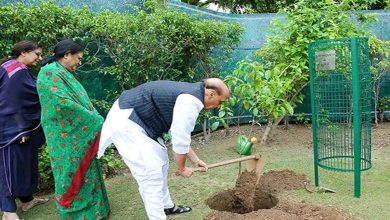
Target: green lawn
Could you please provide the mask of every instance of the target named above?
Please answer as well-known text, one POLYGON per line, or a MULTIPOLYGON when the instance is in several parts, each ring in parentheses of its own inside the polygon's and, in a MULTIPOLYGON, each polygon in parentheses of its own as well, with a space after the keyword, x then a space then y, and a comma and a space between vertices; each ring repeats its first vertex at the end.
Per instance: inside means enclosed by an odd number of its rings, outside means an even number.
MULTIPOLYGON (((360 199, 354 198, 353 193, 353 173, 345 173, 331 172, 320 169, 320 185, 336 190, 336 193, 310 193, 305 190, 291 191, 285 194, 293 200, 310 202, 319 205, 336 207, 363 219, 384 220, 390 218, 390 143, 386 146, 373 149, 373 167, 369 170, 362 173, 362 195, 360 199)), ((203 201, 211 194, 233 187, 239 171, 238 164, 212 169, 205 173, 197 173, 192 177, 187 179, 174 175, 175 164, 171 161, 170 189, 172 197, 175 203, 192 205, 193 209, 190 213, 172 217, 168 219, 201 219, 211 211, 203 201)), ((285 143, 268 147, 257 147, 257 151, 261 152, 266 161, 265 171, 274 170, 290 169, 298 173, 304 173, 312 180, 314 179, 312 153, 309 140, 309 144, 289 145, 285 143)), ((129 175, 115 177, 106 181, 112 212, 110 219, 114 220, 133 219, 147 219, 134 179, 129 175)), ((233 148, 235 140, 235 134, 230 137, 213 140, 207 144, 194 147, 198 154, 204 161, 211 163, 238 157, 233 148)), ((53 220, 58 219, 54 202, 50 201, 47 205, 37 207, 27 213, 20 213, 21 219, 48 219, 53 220)), ((301 137, 305 139, 311 137, 301 137)))

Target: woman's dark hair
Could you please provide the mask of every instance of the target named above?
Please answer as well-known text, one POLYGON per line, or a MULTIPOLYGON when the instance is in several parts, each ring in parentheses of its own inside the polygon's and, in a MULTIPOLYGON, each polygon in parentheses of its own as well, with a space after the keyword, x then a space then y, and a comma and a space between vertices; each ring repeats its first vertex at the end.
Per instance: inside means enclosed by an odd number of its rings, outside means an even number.
POLYGON ((16 59, 18 57, 24 52, 31 52, 41 47, 36 43, 37 42, 27 40, 23 40, 15 44, 11 53, 11 56, 7 57, 4 58, 0 60, 0 65, 7 61, 12 59, 16 59))
POLYGON ((42 66, 53 62, 58 60, 63 57, 67 54, 69 53, 71 54, 75 54, 81 52, 83 52, 83 47, 76 43, 72 40, 68 39, 60 41, 56 44, 53 51, 54 55, 44 59, 42 62, 42 66))

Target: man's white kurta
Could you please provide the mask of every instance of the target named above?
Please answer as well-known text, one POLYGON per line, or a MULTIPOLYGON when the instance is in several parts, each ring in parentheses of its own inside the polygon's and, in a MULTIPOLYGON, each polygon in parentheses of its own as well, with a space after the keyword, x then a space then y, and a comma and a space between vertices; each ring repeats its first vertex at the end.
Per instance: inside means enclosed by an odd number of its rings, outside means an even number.
MULTIPOLYGON (((99 146, 98 159, 103 155, 106 148, 112 143, 115 145, 118 151, 131 171, 139 186, 139 191, 143 200, 148 217, 154 220, 166 219, 164 208, 170 208, 174 205, 170 197, 167 180, 169 161, 166 147, 160 137, 157 142, 150 138, 142 127, 128 119, 134 109, 119 109, 118 99, 111 108, 103 125, 99 146)), ((188 94, 182 94, 177 97, 173 112, 172 123, 170 129, 172 137, 173 152, 180 154, 185 154, 189 152, 189 148, 191 141, 191 133, 193 130, 200 112, 204 106, 202 102, 197 98, 188 94)))

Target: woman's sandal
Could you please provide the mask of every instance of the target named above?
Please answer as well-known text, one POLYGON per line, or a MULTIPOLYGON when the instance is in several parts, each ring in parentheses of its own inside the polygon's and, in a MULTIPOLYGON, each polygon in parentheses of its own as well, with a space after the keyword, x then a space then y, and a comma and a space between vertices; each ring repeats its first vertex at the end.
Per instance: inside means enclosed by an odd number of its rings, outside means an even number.
POLYGON ((165 214, 168 215, 182 214, 183 213, 189 212, 193 209, 191 207, 182 205, 175 205, 171 208, 168 208, 164 209, 165 214))
POLYGON ((21 210, 25 212, 34 207, 38 205, 39 205, 43 204, 49 201, 49 199, 47 198, 34 198, 33 200, 29 202, 25 205, 23 205, 21 206, 21 210))

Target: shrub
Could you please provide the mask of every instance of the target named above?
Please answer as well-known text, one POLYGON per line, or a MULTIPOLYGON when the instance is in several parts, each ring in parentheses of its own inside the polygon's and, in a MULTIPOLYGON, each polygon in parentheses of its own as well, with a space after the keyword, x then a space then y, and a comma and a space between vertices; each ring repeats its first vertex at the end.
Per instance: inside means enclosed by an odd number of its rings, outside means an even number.
POLYGON ((50 159, 46 145, 43 145, 39 155, 39 178, 38 191, 43 192, 49 192, 54 190, 54 179, 52 171, 50 159))
MULTIPOLYGON (((54 190, 54 179, 50 159, 46 145, 44 145, 39 155, 39 178, 38 191, 41 192, 46 192, 44 193, 50 192, 54 190)), ((112 148, 108 148, 104 156, 99 160, 104 178, 109 178, 114 176, 120 173, 125 166, 123 162, 120 158, 117 152, 112 148)))
POLYGON ((123 169, 125 166, 124 162, 120 159, 120 156, 119 156, 117 151, 112 148, 107 148, 107 149, 104 156, 100 159, 101 169, 102 167, 102 172, 105 178, 109 178, 121 173, 123 169))
MULTIPOLYGON (((8 4, 0 7, 0 58, 9 55, 14 43, 25 39, 37 41, 42 47, 45 55, 52 55, 51 51, 57 41, 66 38, 71 38, 79 42, 85 47, 83 64, 76 75, 88 92, 95 106, 101 113, 105 114, 123 89, 128 89, 144 82, 158 79, 182 81, 196 81, 204 77, 215 75, 220 69, 225 59, 234 49, 239 42, 243 30, 238 24, 213 21, 203 21, 194 16, 190 16, 180 12, 154 8, 150 14, 144 11, 133 14, 105 11, 94 13, 86 8, 76 9, 59 6, 52 1, 42 2, 38 4, 26 6, 21 3, 13 5, 8 4)), ((39 164, 41 176, 39 190, 52 189, 54 184, 50 166, 50 161, 46 148, 41 151, 39 164)), ((106 176, 112 176, 123 165, 118 159, 114 150, 109 150, 105 157, 101 160, 103 169, 106 176)))

